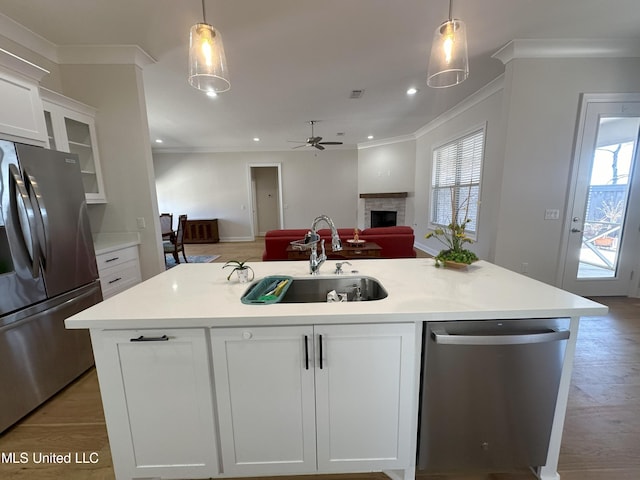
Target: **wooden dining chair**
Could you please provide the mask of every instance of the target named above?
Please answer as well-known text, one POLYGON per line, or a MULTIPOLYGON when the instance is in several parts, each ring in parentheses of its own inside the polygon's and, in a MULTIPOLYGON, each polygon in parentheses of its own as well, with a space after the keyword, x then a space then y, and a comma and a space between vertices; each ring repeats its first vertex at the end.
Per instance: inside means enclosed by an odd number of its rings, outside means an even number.
POLYGON ((183 238, 187 219, 187 215, 184 214, 179 216, 177 229, 175 235, 168 241, 163 242, 164 251, 165 255, 169 253, 172 254, 175 260, 176 264, 180 263, 179 257, 178 255, 181 251, 186 264, 188 262, 184 248, 183 238))
POLYGON ((169 238, 169 235, 173 233, 173 215, 170 213, 161 213, 159 217, 160 219, 161 233, 163 237, 169 238))

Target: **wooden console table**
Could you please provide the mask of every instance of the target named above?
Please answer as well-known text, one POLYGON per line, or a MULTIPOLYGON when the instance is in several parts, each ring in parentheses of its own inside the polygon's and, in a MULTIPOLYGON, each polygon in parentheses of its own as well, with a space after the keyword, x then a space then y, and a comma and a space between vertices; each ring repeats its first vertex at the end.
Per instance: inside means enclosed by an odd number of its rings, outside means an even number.
POLYGON ((188 220, 186 222, 183 242, 188 244, 201 243, 219 243, 218 223, 218 219, 194 220, 188 220))
MULTIPOLYGON (((365 242, 364 244, 356 246, 343 242, 343 249, 337 252, 333 252, 329 241, 329 246, 325 245, 326 254, 328 259, 334 260, 347 259, 356 259, 363 258, 368 259, 381 257, 381 247, 375 243, 371 242, 365 242)), ((290 245, 286 248, 288 259, 291 260, 308 260, 310 255, 310 250, 299 250, 290 245)))

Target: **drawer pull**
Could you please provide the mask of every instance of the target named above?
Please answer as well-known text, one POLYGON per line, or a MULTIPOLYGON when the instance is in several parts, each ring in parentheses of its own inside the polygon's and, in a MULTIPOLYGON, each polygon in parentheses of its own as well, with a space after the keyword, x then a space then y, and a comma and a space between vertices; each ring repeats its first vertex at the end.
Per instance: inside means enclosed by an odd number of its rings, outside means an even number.
POLYGON ((169 339, 168 335, 163 335, 159 337, 146 337, 142 335, 138 336, 140 337, 130 339, 131 342, 147 342, 164 341, 168 341, 169 339))
POLYGON ((109 263, 115 261, 119 259, 119 257, 113 257, 108 259, 107 260, 106 258, 105 263, 109 263))
POLYGON ((108 282, 108 284, 112 284, 117 282, 123 279, 120 277, 117 278, 112 280, 108 282))

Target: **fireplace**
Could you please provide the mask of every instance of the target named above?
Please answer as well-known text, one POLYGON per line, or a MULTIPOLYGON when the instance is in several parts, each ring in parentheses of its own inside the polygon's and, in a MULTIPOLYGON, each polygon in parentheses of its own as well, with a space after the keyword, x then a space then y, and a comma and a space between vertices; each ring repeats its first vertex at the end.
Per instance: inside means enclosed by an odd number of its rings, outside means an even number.
POLYGON ((380 226, 390 226, 405 225, 407 192, 397 192, 393 193, 362 193, 358 196, 364 200, 364 228, 380 226), (376 215, 382 217, 374 221, 373 212, 377 212, 376 215))
POLYGON ((397 211, 393 211, 371 210, 371 228, 380 227, 397 226, 397 211))

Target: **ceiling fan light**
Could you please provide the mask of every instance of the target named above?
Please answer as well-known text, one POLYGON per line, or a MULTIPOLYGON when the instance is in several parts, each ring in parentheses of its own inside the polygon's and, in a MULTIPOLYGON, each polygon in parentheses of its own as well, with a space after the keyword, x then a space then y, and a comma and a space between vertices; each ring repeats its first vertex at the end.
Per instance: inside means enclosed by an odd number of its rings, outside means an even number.
POLYGON ((199 23, 192 26, 190 30, 189 65, 189 73, 188 80, 191 86, 202 91, 220 93, 230 89, 229 76, 221 34, 211 25, 204 23, 199 23))
POLYGON ((435 31, 432 46, 427 75, 427 83, 429 87, 438 88, 443 88, 456 85, 464 81, 468 76, 469 72, 466 33, 466 27, 463 21, 456 19, 450 19, 441 24, 435 31))

